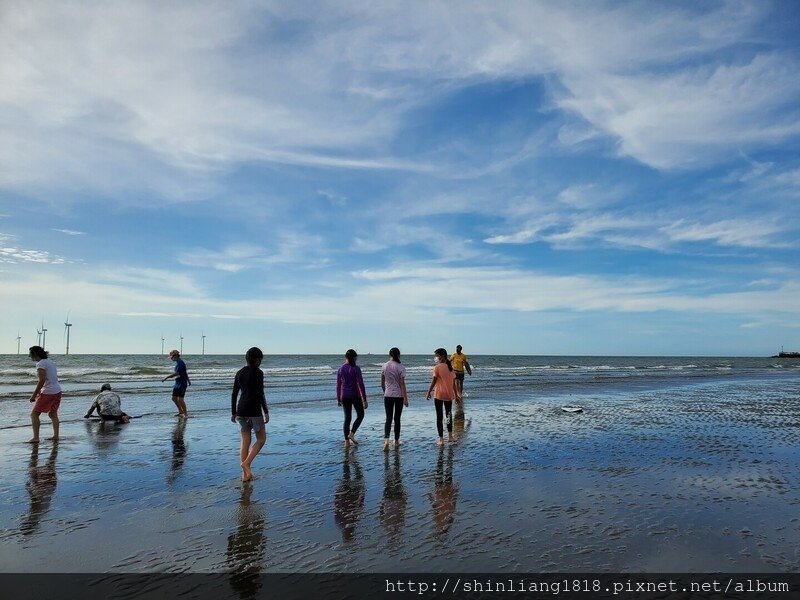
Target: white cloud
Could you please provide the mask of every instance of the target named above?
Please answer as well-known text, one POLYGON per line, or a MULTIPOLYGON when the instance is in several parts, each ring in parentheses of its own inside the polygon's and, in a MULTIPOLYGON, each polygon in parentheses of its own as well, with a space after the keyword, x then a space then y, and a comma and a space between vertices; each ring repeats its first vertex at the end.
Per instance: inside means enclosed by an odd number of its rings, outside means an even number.
POLYGON ((731 246, 747 248, 771 248, 790 247, 791 245, 775 238, 786 232, 786 226, 773 222, 760 221, 756 219, 733 219, 707 223, 690 223, 683 220, 661 228, 674 242, 698 242, 709 241, 721 246, 731 246))
POLYGON ((53 231, 65 234, 65 235, 74 236, 86 235, 85 232, 67 229, 63 229, 53 228, 52 231, 53 231))
POLYGON ((795 113, 777 111, 797 105, 800 89, 797 60, 778 49, 723 63, 718 53, 754 35, 767 7, 725 3, 711 7, 515 3, 320 3, 311 13, 302 5, 241 1, 102 3, 15 0, 3 3, 0 24, 0 54, 11 58, 0 65, 0 187, 25 190, 66 185, 100 191, 150 189, 163 196, 182 199, 205 195, 216 189, 216 177, 240 162, 262 161, 330 168, 433 171, 428 163, 393 157, 389 148, 410 109, 434 102, 443 94, 477 82, 548 76, 553 105, 580 116, 580 122, 562 127, 562 140, 574 144, 599 131, 619 141, 619 152, 658 168, 675 168, 720 159, 745 147, 776 145, 800 132, 795 113))

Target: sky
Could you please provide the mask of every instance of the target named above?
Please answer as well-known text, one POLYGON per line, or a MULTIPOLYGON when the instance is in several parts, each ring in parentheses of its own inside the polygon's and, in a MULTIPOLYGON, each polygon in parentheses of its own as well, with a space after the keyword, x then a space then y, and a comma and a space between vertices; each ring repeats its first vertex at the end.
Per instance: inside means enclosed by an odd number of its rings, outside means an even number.
POLYGON ((621 355, 767 355, 800 348, 800 6, 784 2, 369 2, 173 1, 77 2, 7 0, 0 4, 0 353, 26 352, 44 324, 49 351, 65 353, 64 322, 71 322, 71 353, 156 353, 182 344, 185 354, 209 353, 241 353, 255 344, 268 353, 384 353, 391 345, 411 354, 462 344, 467 354, 621 355))

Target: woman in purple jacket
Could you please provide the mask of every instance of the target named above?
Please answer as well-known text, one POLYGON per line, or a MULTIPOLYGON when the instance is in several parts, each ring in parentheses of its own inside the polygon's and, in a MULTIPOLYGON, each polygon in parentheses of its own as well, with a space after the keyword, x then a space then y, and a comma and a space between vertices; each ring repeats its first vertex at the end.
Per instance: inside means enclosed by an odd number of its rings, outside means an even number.
POLYGON ((345 419, 343 425, 344 445, 357 444, 354 436, 364 417, 364 412, 368 405, 365 387, 361 370, 356 364, 357 354, 355 350, 349 348, 345 354, 346 361, 339 369, 337 373, 337 400, 339 406, 343 406, 345 419), (351 428, 352 410, 355 406, 357 416, 351 428))

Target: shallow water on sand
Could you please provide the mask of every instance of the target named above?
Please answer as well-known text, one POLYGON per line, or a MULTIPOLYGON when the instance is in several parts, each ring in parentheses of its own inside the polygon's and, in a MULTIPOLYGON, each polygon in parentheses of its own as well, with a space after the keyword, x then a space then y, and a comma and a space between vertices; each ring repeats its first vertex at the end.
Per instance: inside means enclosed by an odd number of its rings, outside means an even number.
POLYGON ((402 449, 382 452, 383 400, 373 400, 359 434, 360 446, 346 451, 341 445, 341 414, 334 404, 272 406, 267 446, 254 464, 255 481, 244 485, 238 478, 238 434, 224 407, 197 411, 187 421, 151 414, 122 427, 67 417, 60 444, 25 445, 28 431, 17 427, 0 430, 2 480, 0 486, 0 563, 3 571, 168 572, 199 571, 482 571, 800 571, 800 378, 689 383, 660 389, 572 394, 568 403, 583 405, 583 414, 561 412, 566 398, 510 391, 477 401, 468 396, 465 414, 454 421, 458 443, 438 450, 432 404, 415 398, 403 415, 402 449))

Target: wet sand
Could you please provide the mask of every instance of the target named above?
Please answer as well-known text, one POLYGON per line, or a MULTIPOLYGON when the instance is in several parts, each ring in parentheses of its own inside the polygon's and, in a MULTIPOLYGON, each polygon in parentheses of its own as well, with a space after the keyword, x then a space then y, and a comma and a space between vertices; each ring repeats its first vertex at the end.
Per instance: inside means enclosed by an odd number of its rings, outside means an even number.
MULTIPOLYGON (((455 422, 458 443, 437 449, 433 405, 417 399, 403 415, 403 447, 383 453, 383 404, 375 398, 359 433, 360 446, 346 451, 341 444, 341 412, 333 405, 273 406, 267 446, 254 464, 255 481, 244 485, 239 479, 237 430, 223 410, 199 412, 186 421, 149 415, 123 426, 69 419, 62 424, 62 442, 27 446, 28 429, 0 429, 2 481, 0 485, 0 562, 3 572, 259 572, 538 571, 800 571, 800 383, 742 381, 641 392, 546 398, 519 395, 467 404, 466 414, 455 422), (585 406, 583 414, 568 414, 559 409, 567 403, 585 406)), ((49 434, 49 423, 43 419, 43 438, 49 434)))

